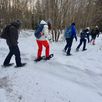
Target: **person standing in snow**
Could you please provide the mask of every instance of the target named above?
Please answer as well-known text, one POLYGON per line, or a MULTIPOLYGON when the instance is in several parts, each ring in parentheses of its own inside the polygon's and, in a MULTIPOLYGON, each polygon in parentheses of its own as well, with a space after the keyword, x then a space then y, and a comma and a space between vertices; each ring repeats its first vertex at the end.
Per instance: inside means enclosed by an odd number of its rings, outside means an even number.
POLYGON ((50 48, 48 38, 49 34, 48 36, 49 32, 50 29, 51 31, 51 23, 49 22, 45 22, 44 20, 40 20, 42 21, 39 23, 44 25, 42 31, 43 32, 40 32, 42 36, 38 39, 37 37, 36 40, 38 47, 37 57, 36 61, 40 61, 42 59, 41 54, 42 54, 43 46, 45 47, 45 56, 46 56, 45 60, 49 60, 50 58, 50 53, 49 55, 50 51, 50 48))
POLYGON ((99 36, 99 29, 97 25, 95 28, 91 30, 91 37, 92 37, 91 41, 94 46, 95 44, 96 35, 98 38, 99 36))
POLYGON ((86 48, 86 43, 87 33, 87 29, 84 30, 82 30, 82 32, 80 34, 80 42, 76 49, 76 51, 79 51, 79 49, 83 42, 83 50, 82 51, 88 50, 86 48))
POLYGON ((91 36, 90 31, 90 27, 87 27, 86 30, 86 32, 88 43, 90 43, 90 34, 91 36))
POLYGON ((12 22, 9 26, 6 37, 6 39, 7 37, 6 42, 8 46, 10 51, 9 52, 9 53, 6 58, 3 64, 3 66, 6 66, 4 67, 9 66, 11 65, 10 62, 12 56, 15 55, 16 65, 16 67, 21 67, 25 65, 27 63, 21 63, 20 51, 18 45, 18 41, 19 31, 18 31, 21 25, 21 21, 19 20, 15 20, 17 21, 12 22))
POLYGON ((66 40, 66 44, 64 50, 65 53, 66 51, 66 55, 69 56, 71 55, 70 51, 71 53, 71 47, 73 42, 73 38, 75 38, 77 42, 76 30, 75 23, 72 23, 70 27, 67 27, 65 31, 64 36, 66 40))

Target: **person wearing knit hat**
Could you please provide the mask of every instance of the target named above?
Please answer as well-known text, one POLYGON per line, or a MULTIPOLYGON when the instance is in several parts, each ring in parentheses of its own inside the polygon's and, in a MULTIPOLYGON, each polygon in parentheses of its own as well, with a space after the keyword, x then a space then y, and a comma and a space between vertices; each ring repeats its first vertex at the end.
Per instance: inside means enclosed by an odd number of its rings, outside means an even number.
POLYGON ((21 21, 19 20, 17 20, 12 22, 8 25, 7 25, 6 29, 7 27, 7 36, 6 34, 7 38, 6 36, 6 42, 9 48, 9 53, 6 58, 3 64, 4 68, 5 67, 12 65, 10 62, 11 59, 14 54, 15 57, 16 67, 22 67, 26 65, 26 63, 21 63, 20 51, 18 45, 19 31, 18 31, 21 25, 21 21))

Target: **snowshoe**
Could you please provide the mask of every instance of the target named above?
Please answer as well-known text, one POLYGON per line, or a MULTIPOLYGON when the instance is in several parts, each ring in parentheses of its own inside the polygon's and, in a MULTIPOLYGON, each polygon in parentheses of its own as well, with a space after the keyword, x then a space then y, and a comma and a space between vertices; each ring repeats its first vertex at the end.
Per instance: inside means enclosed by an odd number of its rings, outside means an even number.
POLYGON ((66 56, 70 56, 73 55, 69 53, 67 54, 66 55, 66 56))
POLYGON ((8 63, 10 64, 3 65, 1 66, 6 68, 7 67, 13 66, 15 64, 13 63, 8 63))
POLYGON ((44 56, 41 57, 34 60, 36 62, 38 62, 42 60, 44 56))
POLYGON ((47 57, 43 56, 34 60, 36 62, 38 62, 42 60, 50 60, 54 55, 55 54, 50 54, 49 57, 47 57))
POLYGON ((27 64, 26 63, 22 63, 22 64, 15 66, 15 68, 22 67, 23 67, 27 64))
POLYGON ((49 57, 42 58, 45 60, 49 60, 55 55, 51 54, 50 53, 49 57))
POLYGON ((81 51, 86 51, 88 49, 84 49, 81 51))

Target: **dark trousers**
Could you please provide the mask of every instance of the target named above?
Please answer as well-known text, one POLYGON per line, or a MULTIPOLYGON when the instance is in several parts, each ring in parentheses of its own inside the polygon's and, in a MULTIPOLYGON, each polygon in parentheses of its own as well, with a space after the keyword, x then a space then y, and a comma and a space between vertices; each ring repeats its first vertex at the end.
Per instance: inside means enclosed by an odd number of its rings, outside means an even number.
POLYGON ((4 62, 4 66, 5 65, 9 64, 11 59, 14 54, 15 56, 16 64, 17 66, 21 65, 21 60, 19 47, 17 45, 15 46, 9 46, 9 51, 10 49, 9 53, 6 58, 4 62))
POLYGON ((88 44, 90 41, 90 37, 91 36, 87 35, 88 44))
POLYGON ((66 45, 64 49, 66 52, 67 50, 67 54, 70 54, 72 44, 73 40, 73 38, 66 38, 66 45))
POLYGON ((83 51, 86 47, 86 39, 80 39, 80 42, 77 48, 78 50, 82 44, 83 42, 83 51))

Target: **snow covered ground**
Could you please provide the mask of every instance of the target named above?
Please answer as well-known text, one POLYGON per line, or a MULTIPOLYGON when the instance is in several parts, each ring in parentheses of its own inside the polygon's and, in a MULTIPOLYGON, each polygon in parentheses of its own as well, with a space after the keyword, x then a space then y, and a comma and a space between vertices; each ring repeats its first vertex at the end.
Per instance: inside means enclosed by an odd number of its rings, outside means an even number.
MULTIPOLYGON (((74 41, 72 48, 72 56, 65 56, 65 55, 62 50, 63 50, 65 43, 66 42, 51 43, 50 45, 51 49, 51 53, 54 53, 54 57, 51 60, 47 61, 43 61, 36 63, 33 61, 36 57, 37 49, 37 45, 32 31, 22 31, 19 41, 19 45, 21 52, 22 62, 26 62, 27 64, 25 67, 21 68, 14 68, 14 66, 7 68, 2 68, 0 65, 0 102, 102 102, 102 36, 98 37, 96 41, 96 45, 87 44, 87 51, 83 52, 80 50, 79 52, 75 52, 75 49, 79 42, 79 39, 78 42, 74 41)), ((5 42, 5 40, 0 39, 0 64, 1 66, 8 52, 8 48, 5 42)), ((13 57, 11 61, 11 62, 15 62, 14 57, 13 57)))

